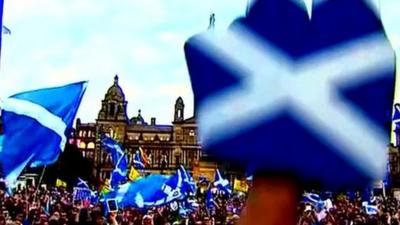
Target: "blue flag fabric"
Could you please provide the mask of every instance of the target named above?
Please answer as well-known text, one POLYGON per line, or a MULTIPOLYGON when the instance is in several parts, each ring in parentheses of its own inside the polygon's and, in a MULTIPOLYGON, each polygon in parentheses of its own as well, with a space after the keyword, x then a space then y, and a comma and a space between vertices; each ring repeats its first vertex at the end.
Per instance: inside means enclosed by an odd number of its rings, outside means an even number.
POLYGON ((92 203, 96 203, 98 197, 96 192, 91 190, 89 186, 85 181, 80 178, 78 178, 78 182, 73 191, 73 197, 74 201, 77 201, 88 200, 92 203))
MULTIPOLYGON (((3 17, 3 10, 4 0, 0 0, 0 27, 3 27, 3 21, 2 23, 3 17)), ((1 54, 2 38, 2 37, 1 33, 0 36, 0 56, 1 54)))
POLYGON ((15 181, 26 165, 34 167, 51 164, 55 162, 63 149, 67 141, 66 134, 71 127, 86 88, 87 82, 80 82, 58 87, 29 91, 17 94, 5 99, 1 106, 4 132, 3 141, 3 148, 0 154, 0 160, 2 164, 3 173, 7 181, 12 184, 15 181))
POLYGON ((205 201, 207 210, 208 209, 209 210, 213 208, 214 206, 215 208, 215 204, 214 197, 210 188, 206 191, 205 201))
POLYGON ((111 188, 115 188, 120 184, 123 182, 127 181, 128 165, 128 161, 126 156, 124 153, 123 157, 122 155, 117 163, 117 164, 112 172, 111 176, 110 181, 111 188))
POLYGON ((127 179, 128 167, 128 161, 127 157, 125 153, 120 145, 117 141, 111 138, 104 135, 103 135, 101 139, 104 148, 111 156, 112 162, 115 168, 112 172, 111 176, 110 181, 111 188, 115 188, 121 183, 126 181, 127 179))
POLYGON ((149 208, 149 207, 165 205, 170 203, 173 201, 180 200, 184 199, 186 193, 184 192, 183 187, 185 183, 183 176, 179 170, 172 176, 167 176, 156 174, 152 174, 144 178, 137 180, 133 182, 129 182, 119 186, 118 188, 106 194, 104 198, 105 200, 110 199, 116 199, 117 202, 120 208, 128 207, 143 208, 149 208))
POLYGON ((2 151, 3 141, 3 135, 0 135, 0 153, 2 151))
POLYGON ((125 152, 117 141, 111 138, 106 136, 107 135, 102 135, 101 140, 102 145, 107 153, 111 154, 112 163, 115 167, 117 165, 120 158, 124 156, 125 152))
POLYGON ((394 113, 392 118, 393 122, 397 123, 400 122, 400 104, 398 103, 397 102, 394 106, 394 113))
POLYGON ((134 162, 134 167, 139 170, 143 170, 145 167, 144 162, 142 160, 142 156, 141 158, 140 153, 141 152, 137 151, 136 152, 134 155, 133 164, 134 162))
POLYGON ((223 178, 218 168, 217 170, 216 168, 214 182, 214 186, 216 186, 218 190, 222 190, 223 191, 227 194, 231 194, 232 192, 232 188, 228 180, 223 178))
POLYGON ((178 170, 180 171, 183 177, 183 188, 186 193, 194 195, 195 194, 197 190, 197 186, 194 180, 182 165, 181 165, 178 170))
POLYGON ((389 136, 387 124, 390 120, 394 89, 394 71, 395 65, 394 52, 387 39, 380 20, 365 0, 351 0, 319 1, 314 7, 311 20, 303 6, 290 0, 260 0, 255 2, 247 15, 234 21, 226 33, 220 34, 210 31, 192 37, 185 43, 185 54, 195 100, 196 117, 199 124, 199 134, 204 148, 212 155, 247 166, 252 165, 256 171, 267 171, 293 174, 305 182, 317 181, 331 188, 362 186, 384 175, 386 158, 385 151, 389 136))

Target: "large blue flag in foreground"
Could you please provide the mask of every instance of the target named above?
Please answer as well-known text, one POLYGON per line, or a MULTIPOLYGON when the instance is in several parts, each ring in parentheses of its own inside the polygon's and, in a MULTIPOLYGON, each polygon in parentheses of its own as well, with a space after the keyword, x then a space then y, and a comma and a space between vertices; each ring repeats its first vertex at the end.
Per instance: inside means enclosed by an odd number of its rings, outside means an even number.
POLYGON ((79 82, 59 87, 43 89, 25 92, 14 95, 4 100, 1 105, 4 132, 3 147, 0 153, 0 159, 2 166, 4 176, 9 183, 15 181, 25 166, 29 165, 35 167, 54 163, 65 146, 67 140, 66 135, 66 131, 71 128, 86 87, 87 82, 79 82))
POLYGON ((195 99, 200 138, 205 149, 216 156, 254 167, 256 171, 264 171, 293 174, 303 181, 317 181, 329 187, 364 185, 384 174, 386 162, 386 146, 389 140, 388 125, 390 121, 394 90, 394 71, 395 65, 394 52, 385 34, 380 20, 367 0, 314 1, 312 19, 307 14, 303 1, 283 0, 257 0, 252 6, 247 16, 234 21, 226 33, 218 34, 213 31, 208 31, 190 38, 185 45, 185 53, 195 99))

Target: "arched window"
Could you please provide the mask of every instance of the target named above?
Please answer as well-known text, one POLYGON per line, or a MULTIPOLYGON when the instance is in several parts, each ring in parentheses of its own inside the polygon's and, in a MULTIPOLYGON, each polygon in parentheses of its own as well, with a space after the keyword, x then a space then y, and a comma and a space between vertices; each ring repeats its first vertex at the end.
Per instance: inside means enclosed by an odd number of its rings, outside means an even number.
POLYGON ((109 114, 111 117, 115 116, 115 103, 111 102, 110 104, 109 102, 109 114))
POLYGON ((80 142, 78 147, 81 149, 86 149, 86 143, 82 141, 80 142))
POLYGON ((89 142, 91 143, 88 143, 87 148, 90 149, 94 149, 95 148, 95 144, 93 142, 89 142))

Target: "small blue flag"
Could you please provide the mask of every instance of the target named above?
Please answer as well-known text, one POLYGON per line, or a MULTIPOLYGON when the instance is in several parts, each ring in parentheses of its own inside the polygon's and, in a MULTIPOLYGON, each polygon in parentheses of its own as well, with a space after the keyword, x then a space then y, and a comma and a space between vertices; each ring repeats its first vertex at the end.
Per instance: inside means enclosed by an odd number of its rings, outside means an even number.
POLYGON ((66 133, 72 125, 82 98, 86 88, 87 82, 80 82, 58 87, 29 91, 17 94, 5 99, 1 106, 4 132, 3 139, 3 147, 0 153, 0 160, 5 178, 10 185, 15 181, 27 164, 34 167, 51 164, 57 160, 60 153, 63 150, 67 140, 66 133))
POLYGON ((187 193, 195 195, 193 194, 195 194, 197 190, 197 186, 194 180, 190 175, 185 169, 182 165, 181 165, 178 170, 180 170, 181 173, 183 177, 184 188, 183 188, 187 193))
POLYGON ((73 189, 73 197, 74 201, 77 201, 88 200, 92 203, 98 202, 97 201, 97 194, 96 192, 91 190, 89 186, 85 181, 80 178, 78 178, 78 182, 76 186, 73 189))
POLYGON ((367 215, 375 215, 379 213, 379 210, 377 206, 376 205, 372 205, 367 202, 362 202, 362 205, 367 215))
POLYGON ((205 198, 206 207, 208 210, 213 209, 211 208, 215 207, 215 203, 213 194, 212 193, 212 192, 210 187, 206 192, 206 197, 205 195, 206 200, 205 198))
POLYGON ((141 158, 140 153, 141 152, 137 151, 136 152, 134 155, 133 164, 134 162, 134 167, 139 170, 143 170, 145 167, 144 162, 142 160, 142 156, 141 158))
POLYGON ((227 194, 231 194, 232 192, 232 188, 227 179, 222 178, 222 176, 219 170, 220 169, 216 169, 214 181, 214 186, 216 186, 218 190, 222 190, 223 191, 227 194))
POLYGON ((394 123, 396 123, 400 122, 400 104, 398 103, 397 102, 394 106, 394 111, 392 119, 394 123))

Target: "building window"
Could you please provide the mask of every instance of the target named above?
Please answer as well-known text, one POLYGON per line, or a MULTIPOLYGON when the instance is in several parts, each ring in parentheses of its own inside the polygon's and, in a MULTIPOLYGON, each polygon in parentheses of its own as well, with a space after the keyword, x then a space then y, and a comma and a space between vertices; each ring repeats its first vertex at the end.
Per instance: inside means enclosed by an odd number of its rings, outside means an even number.
POLYGON ((81 149, 86 149, 86 143, 82 141, 82 142, 79 143, 78 147, 81 149))
POLYGON ((109 115, 112 117, 116 116, 115 115, 115 103, 109 103, 109 115))
POLYGON ((190 130, 189 132, 189 136, 194 136, 195 134, 194 130, 190 130))
POLYGON ((94 149, 95 148, 95 144, 93 142, 89 142, 91 143, 88 143, 87 148, 90 149, 94 149))

